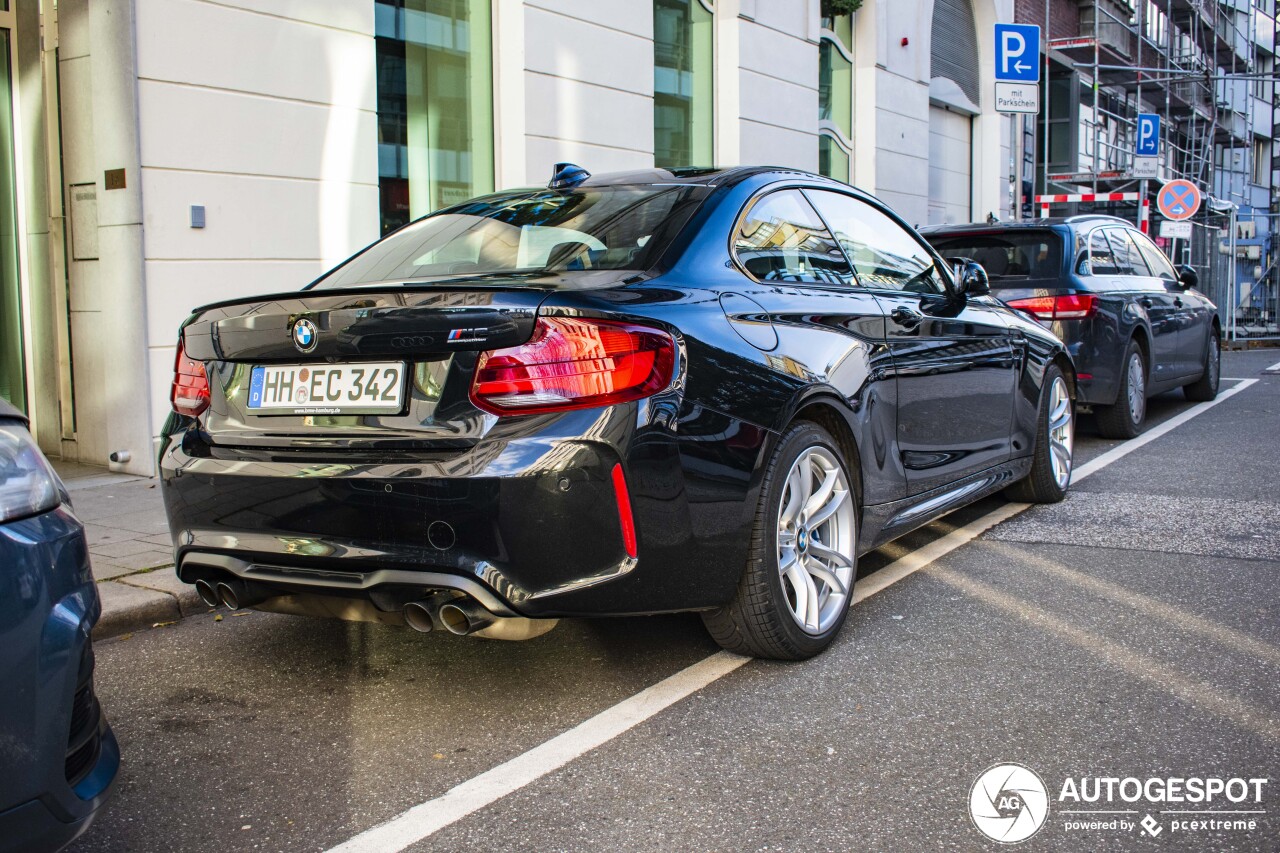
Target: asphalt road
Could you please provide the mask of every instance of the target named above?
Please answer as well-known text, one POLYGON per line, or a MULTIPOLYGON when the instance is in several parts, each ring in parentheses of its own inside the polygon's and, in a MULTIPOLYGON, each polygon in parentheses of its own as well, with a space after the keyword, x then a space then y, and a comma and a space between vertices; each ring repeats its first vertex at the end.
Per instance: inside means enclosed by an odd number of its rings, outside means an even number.
MULTIPOLYGON (((1038 773, 1047 787, 1051 813, 1025 849, 1277 850, 1280 836, 1280 623, 1280 377, 1259 374, 1280 352, 1228 353, 1223 376, 1260 380, 1074 485, 1066 502, 1017 515, 855 606, 842 636, 829 652, 805 664, 747 663, 584 755, 411 845, 411 850, 996 850, 969 817, 970 786, 992 764, 1017 761, 1038 773), (1260 803, 1076 803, 1058 800, 1064 782, 1083 777, 1266 779, 1260 803), (1173 820, 1254 820, 1251 830, 1177 828, 1173 820), (1251 815, 1173 815, 1166 811, 1203 809, 1265 812, 1251 815), (1068 821, 1128 822, 1128 828, 1067 828, 1068 821), (1080 809, 1123 814, 1072 815, 1080 809), (1150 814, 1155 835, 1138 823, 1150 814)), ((98 691, 120 741, 125 759, 115 799, 74 851, 326 850, 531 749, 716 652, 695 616, 562 622, 550 635, 521 645, 417 634, 403 629, 253 613, 199 617, 98 645, 98 691)), ((859 580, 1003 505, 993 499, 949 517, 861 561, 859 580)), ((1119 445, 1096 437, 1088 417, 1081 424, 1076 466, 1119 445)), ((1193 408, 1175 393, 1150 403, 1155 425, 1193 408)))

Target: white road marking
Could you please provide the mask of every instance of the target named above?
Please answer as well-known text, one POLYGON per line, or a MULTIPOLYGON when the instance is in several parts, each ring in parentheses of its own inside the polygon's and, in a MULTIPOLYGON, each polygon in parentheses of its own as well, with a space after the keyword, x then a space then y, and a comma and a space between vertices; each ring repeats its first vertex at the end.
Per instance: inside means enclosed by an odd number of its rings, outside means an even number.
POLYGON ((1271 373, 1280 372, 1280 362, 1278 362, 1265 369, 1264 373, 1265 372, 1271 373))
MULTIPOLYGON (((452 788, 443 795, 413 807, 398 816, 372 828, 331 849, 328 853, 392 853, 406 848, 555 771, 748 663, 750 659, 719 651, 522 754, 452 788)), ((987 530, 1032 506, 1024 503, 1009 503, 902 557, 861 580, 855 586, 854 603, 860 602, 900 581, 976 538, 987 530)), ((1249 378, 1208 402, 1200 403, 1084 465, 1073 474, 1073 483, 1086 478, 1259 381, 1249 378)))
POLYGON ((556 770, 585 753, 613 739, 661 711, 749 662, 750 658, 719 652, 634 695, 546 742, 451 789, 443 795, 414 807, 388 822, 375 827, 332 849, 329 853, 365 853, 369 851, 399 851, 429 836, 437 831, 556 770))

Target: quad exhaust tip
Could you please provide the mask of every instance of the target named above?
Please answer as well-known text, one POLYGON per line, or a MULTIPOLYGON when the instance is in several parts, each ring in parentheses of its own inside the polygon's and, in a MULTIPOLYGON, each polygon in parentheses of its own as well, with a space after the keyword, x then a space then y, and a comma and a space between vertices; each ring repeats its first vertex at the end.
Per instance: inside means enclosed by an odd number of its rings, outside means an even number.
POLYGON ((194 582, 195 589, 201 601, 211 608, 218 608, 222 603, 214 584, 207 580, 203 579, 199 579, 194 582))
POLYGON ((251 607, 264 601, 273 596, 273 591, 261 585, 237 579, 218 581, 215 587, 217 597, 221 604, 232 610, 238 610, 251 607))
POLYGON ((439 615, 441 622, 448 631, 459 636, 471 634, 484 629, 494 624, 496 620, 495 616, 473 599, 459 599, 445 604, 440 608, 439 615))
POLYGON ((404 605, 403 614, 406 624, 414 630, 420 633, 430 633, 434 628, 434 622, 430 608, 425 601, 415 601, 404 605))

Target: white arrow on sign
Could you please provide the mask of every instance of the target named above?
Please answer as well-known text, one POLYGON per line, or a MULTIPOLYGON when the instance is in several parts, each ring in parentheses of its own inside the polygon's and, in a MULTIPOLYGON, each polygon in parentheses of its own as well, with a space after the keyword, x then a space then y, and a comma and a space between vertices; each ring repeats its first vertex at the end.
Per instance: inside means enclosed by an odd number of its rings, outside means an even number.
POLYGON ((1022 72, 1030 69, 1031 66, 1020 61, 1014 64, 1014 69, 1019 72, 1022 72))

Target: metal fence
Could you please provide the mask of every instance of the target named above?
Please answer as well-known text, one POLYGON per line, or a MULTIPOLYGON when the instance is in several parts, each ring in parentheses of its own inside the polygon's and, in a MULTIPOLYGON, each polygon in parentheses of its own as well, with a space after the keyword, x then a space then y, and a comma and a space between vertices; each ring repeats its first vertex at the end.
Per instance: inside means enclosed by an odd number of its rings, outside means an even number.
POLYGON ((1232 221, 1230 215, 1209 213, 1195 218, 1191 240, 1175 240, 1169 252, 1176 264, 1190 264, 1199 274, 1200 288, 1217 306, 1225 340, 1243 343, 1253 340, 1280 341, 1280 276, 1271 258, 1270 246, 1262 246, 1257 260, 1238 256, 1245 247, 1234 244, 1230 238, 1232 221))

